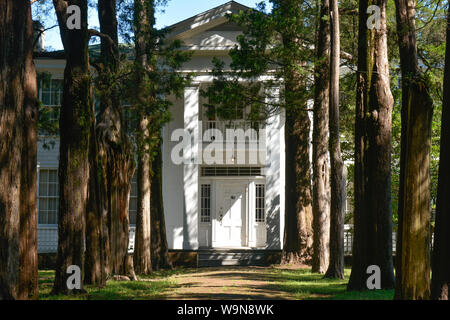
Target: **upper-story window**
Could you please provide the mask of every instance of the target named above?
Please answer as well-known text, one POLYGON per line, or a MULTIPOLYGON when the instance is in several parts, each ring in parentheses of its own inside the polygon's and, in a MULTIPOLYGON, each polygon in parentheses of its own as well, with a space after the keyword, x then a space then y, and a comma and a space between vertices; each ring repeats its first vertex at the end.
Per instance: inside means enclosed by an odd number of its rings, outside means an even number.
POLYGON ((40 98, 42 102, 45 106, 61 106, 63 90, 63 79, 46 79, 41 81, 41 89, 40 98))
POLYGON ((56 133, 58 129, 60 110, 62 102, 63 94, 63 80, 57 79, 45 78, 40 81, 39 86, 39 98, 42 103, 40 111, 39 120, 39 128, 41 134, 49 134, 51 135, 56 133))

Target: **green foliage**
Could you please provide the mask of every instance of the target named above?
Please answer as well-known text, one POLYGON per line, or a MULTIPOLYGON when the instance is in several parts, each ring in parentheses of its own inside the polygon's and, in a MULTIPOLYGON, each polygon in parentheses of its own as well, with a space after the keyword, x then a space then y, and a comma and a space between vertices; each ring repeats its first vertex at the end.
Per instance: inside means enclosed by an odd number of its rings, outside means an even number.
POLYGON ((133 0, 118 0, 119 33, 127 43, 121 45, 120 66, 117 73, 108 73, 98 80, 95 87, 97 97, 109 96, 112 88, 117 85, 120 95, 121 103, 126 106, 124 110, 124 116, 126 120, 128 132, 137 152, 142 152, 146 150, 151 150, 153 156, 157 154, 155 148, 160 142, 160 129, 172 119, 169 109, 171 105, 169 96, 181 97, 185 86, 190 83, 193 74, 182 74, 177 72, 184 63, 190 60, 192 53, 182 50, 182 42, 178 40, 172 41, 167 40, 170 29, 166 28, 161 30, 155 28, 155 12, 165 5, 167 1, 147 1, 147 8, 142 8, 133 0), (148 129, 151 134, 149 138, 143 139, 143 135, 138 125, 138 119, 144 115, 150 120, 148 129), (136 31, 143 37, 145 44, 144 52, 136 52, 136 31), (147 61, 147 66, 143 67, 136 60, 146 55, 147 61), (140 12, 145 12, 148 18, 147 22, 143 23, 139 17, 140 12))
MULTIPOLYGON (((45 149, 52 149, 55 147, 56 143, 55 137, 59 135, 59 109, 54 107, 45 106, 43 102, 39 100, 38 113, 38 131, 40 140, 42 144, 45 149)), ((40 91, 42 86, 49 86, 51 82, 52 78, 50 73, 46 72, 37 73, 37 78, 38 92, 40 91)))
POLYGON ((230 21, 242 27, 244 33, 237 38, 239 44, 229 52, 233 62, 228 66, 217 58, 213 60, 214 66, 213 74, 215 79, 210 87, 206 90, 202 91, 202 95, 209 98, 208 107, 215 113, 226 119, 230 116, 230 110, 241 109, 250 106, 251 112, 246 117, 251 120, 264 121, 273 114, 279 112, 280 108, 296 108, 300 110, 307 110, 307 100, 312 97, 312 91, 306 88, 311 85, 313 70, 311 62, 314 56, 314 51, 313 47, 315 35, 311 30, 315 30, 314 5, 307 1, 285 1, 271 0, 272 9, 269 13, 264 2, 258 4, 255 10, 242 11, 237 14, 228 16, 230 21), (270 90, 270 88, 281 88, 281 90, 270 90), (261 76, 266 78, 261 82, 261 76))
MULTIPOLYGON (((418 0, 416 25, 417 29, 417 40, 419 61, 423 74, 423 78, 429 85, 434 104, 431 158, 431 185, 432 205, 435 205, 437 190, 437 181, 439 161, 442 102, 442 90, 445 49, 446 8, 449 1, 435 0, 418 0)), ((354 152, 354 112, 355 108, 357 47, 358 29, 358 16, 354 14, 347 15, 343 14, 341 18, 341 40, 342 50, 354 56, 352 61, 344 61, 344 65, 350 69, 350 73, 343 75, 341 82, 341 143, 344 159, 349 163, 353 162, 354 152)), ((392 200, 394 225, 397 221, 398 198, 400 167, 401 111, 401 75, 399 63, 398 40, 396 27, 395 4, 394 0, 389 0, 387 8, 388 50, 390 64, 391 90, 394 97, 394 105, 392 119, 392 200)), ((343 0, 340 7, 344 12, 350 10, 358 10, 358 2, 353 0, 343 0)), ((349 188, 350 196, 353 189, 349 188)))

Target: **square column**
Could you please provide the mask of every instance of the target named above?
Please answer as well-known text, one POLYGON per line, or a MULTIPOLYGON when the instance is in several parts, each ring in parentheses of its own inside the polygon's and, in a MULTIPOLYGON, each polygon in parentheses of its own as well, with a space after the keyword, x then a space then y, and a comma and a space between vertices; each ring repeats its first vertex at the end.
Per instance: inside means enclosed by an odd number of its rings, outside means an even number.
MULTIPOLYGON (((282 249, 284 232, 284 174, 285 162, 284 154, 285 150, 284 131, 284 120, 283 109, 279 114, 273 115, 268 121, 266 128, 266 193, 266 216, 267 238, 267 249, 277 250, 282 249)), ((279 88, 268 88, 271 98, 275 100, 279 99, 279 88)), ((278 101, 270 101, 268 97, 268 103, 278 101)))
POLYGON ((199 200, 199 166, 198 168, 199 144, 198 138, 199 132, 199 83, 185 88, 184 99, 184 127, 185 133, 189 134, 190 138, 190 142, 183 152, 183 189, 184 195, 183 238, 183 250, 197 250, 199 246, 198 237, 198 220, 199 210, 198 206, 199 200))

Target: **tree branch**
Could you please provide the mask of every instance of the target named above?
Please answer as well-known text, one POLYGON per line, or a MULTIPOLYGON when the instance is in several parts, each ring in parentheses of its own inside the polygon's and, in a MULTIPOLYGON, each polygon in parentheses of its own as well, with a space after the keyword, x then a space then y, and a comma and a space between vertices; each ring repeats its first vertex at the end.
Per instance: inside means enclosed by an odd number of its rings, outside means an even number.
POLYGON ((343 15, 348 15, 352 16, 350 15, 357 16, 358 14, 358 9, 344 8, 340 8, 339 10, 339 14, 345 16, 343 15))
POLYGON ((106 39, 113 48, 117 47, 113 39, 108 35, 100 32, 94 29, 89 29, 88 32, 90 37, 97 36, 103 39, 106 39))
MULTIPOLYGON (((54 26, 48 28, 42 29, 44 30, 36 29, 33 28, 34 31, 38 31, 39 33, 33 43, 33 49, 36 45, 38 40, 44 32, 45 32, 54 28, 58 27, 58 25, 54 25, 54 26)), ((37 1, 39 0, 35 0, 33 1, 37 1)))

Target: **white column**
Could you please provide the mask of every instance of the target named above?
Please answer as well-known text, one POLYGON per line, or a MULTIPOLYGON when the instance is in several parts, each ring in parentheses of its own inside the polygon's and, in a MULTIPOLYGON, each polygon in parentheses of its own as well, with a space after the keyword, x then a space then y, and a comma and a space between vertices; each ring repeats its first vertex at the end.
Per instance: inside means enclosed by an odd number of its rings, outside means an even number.
POLYGON ((280 169, 279 167, 280 175, 280 184, 279 188, 280 192, 280 249, 284 248, 283 247, 284 241, 285 217, 285 193, 286 159, 285 133, 285 128, 286 114, 285 109, 280 110, 280 122, 279 127, 280 139, 279 143, 280 153, 280 169))
MULTIPOLYGON (((285 128, 281 120, 281 115, 277 114, 269 119, 266 128, 266 144, 267 148, 266 159, 266 216, 267 238, 267 249, 281 249, 283 239, 284 225, 282 226, 284 211, 280 210, 284 205, 282 205, 282 196, 285 190, 281 190, 282 181, 282 176, 281 171, 284 170, 284 165, 282 162, 282 146, 284 146, 283 136, 281 132, 285 128)), ((276 88, 269 88, 266 90, 271 90, 271 94, 277 97, 279 90, 276 88)))
POLYGON ((191 137, 191 142, 188 148, 183 153, 184 162, 183 166, 184 202, 184 216, 183 249, 188 250, 197 250, 199 246, 198 239, 198 229, 199 177, 198 155, 199 147, 198 139, 199 125, 199 85, 193 85, 185 88, 184 100, 184 127, 191 137))
POLYGON ((248 235, 249 239, 248 246, 251 247, 256 247, 257 243, 256 244, 255 223, 255 209, 256 185, 254 181, 253 181, 249 183, 248 188, 249 192, 248 193, 248 199, 249 203, 248 205, 249 213, 248 211, 249 220, 248 218, 249 224, 248 230, 249 234, 248 235))

